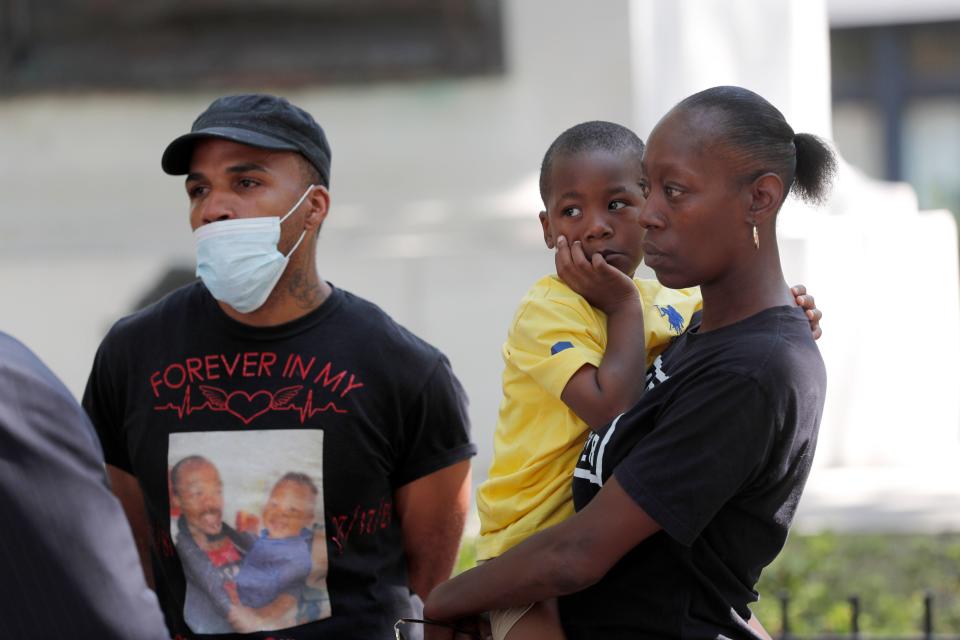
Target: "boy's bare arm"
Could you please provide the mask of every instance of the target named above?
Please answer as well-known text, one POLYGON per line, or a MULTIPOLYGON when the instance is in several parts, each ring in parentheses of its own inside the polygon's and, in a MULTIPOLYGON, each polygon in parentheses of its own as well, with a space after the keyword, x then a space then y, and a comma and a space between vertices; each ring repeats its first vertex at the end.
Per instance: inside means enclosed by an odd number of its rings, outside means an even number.
POLYGON ((645 356, 643 310, 638 290, 631 278, 607 263, 598 252, 588 261, 579 240, 571 245, 561 235, 557 242, 556 264, 558 276, 572 289, 607 316, 607 346, 599 367, 584 365, 568 381, 561 394, 561 400, 593 429, 599 429, 638 401, 643 391, 645 356))
POLYGON ((819 324, 822 317, 822 312, 817 308, 813 295, 807 293, 806 287, 800 283, 791 287, 791 292, 795 299, 797 305, 804 310, 810 324, 814 340, 818 340, 822 335, 822 331, 819 324))

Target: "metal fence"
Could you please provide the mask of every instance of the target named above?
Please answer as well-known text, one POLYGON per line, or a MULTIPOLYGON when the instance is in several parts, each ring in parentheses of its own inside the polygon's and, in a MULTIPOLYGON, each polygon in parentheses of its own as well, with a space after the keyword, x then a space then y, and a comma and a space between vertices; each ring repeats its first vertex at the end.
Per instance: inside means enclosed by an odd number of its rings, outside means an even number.
POLYGON ((800 635, 792 633, 790 623, 790 598, 786 595, 780 595, 780 633, 773 636, 779 640, 936 640, 960 640, 960 636, 953 634, 944 634, 935 632, 933 621, 933 596, 927 592, 924 597, 922 619, 918 621, 918 630, 916 634, 895 636, 872 634, 862 629, 860 624, 861 610, 860 598, 856 595, 850 596, 847 600, 850 610, 850 632, 845 634, 828 634, 800 635))

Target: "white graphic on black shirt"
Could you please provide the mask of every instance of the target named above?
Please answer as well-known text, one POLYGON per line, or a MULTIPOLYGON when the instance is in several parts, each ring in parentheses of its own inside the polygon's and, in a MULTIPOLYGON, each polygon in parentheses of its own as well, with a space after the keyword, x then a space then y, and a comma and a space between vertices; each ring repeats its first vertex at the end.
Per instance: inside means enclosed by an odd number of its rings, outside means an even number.
POLYGON ((647 390, 653 389, 656 386, 668 380, 670 376, 663 371, 663 363, 662 356, 658 356, 648 370, 646 376, 647 390))
POLYGON ((574 476, 588 481, 599 486, 603 485, 602 475, 604 450, 616 430, 617 425, 623 414, 619 414, 602 435, 591 432, 580 460, 580 464, 586 464, 586 468, 578 466, 574 471, 574 476))

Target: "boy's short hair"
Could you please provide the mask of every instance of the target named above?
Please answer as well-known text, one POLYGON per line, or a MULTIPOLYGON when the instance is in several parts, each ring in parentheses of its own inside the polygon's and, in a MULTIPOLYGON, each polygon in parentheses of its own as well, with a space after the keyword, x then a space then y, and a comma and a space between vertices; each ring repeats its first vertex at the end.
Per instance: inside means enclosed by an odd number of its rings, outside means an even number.
POLYGON ((318 489, 310 477, 306 474, 298 472, 287 472, 274 484, 274 489, 284 482, 292 482, 308 488, 315 496, 319 494, 318 489))
POLYGON ((555 139, 548 149, 541 164, 539 185, 542 201, 546 204, 549 187, 549 178, 554 160, 558 157, 586 151, 603 150, 613 152, 625 152, 636 156, 636 160, 640 162, 644 149, 644 143, 633 131, 621 125, 605 121, 589 121, 574 126, 566 130, 555 139))

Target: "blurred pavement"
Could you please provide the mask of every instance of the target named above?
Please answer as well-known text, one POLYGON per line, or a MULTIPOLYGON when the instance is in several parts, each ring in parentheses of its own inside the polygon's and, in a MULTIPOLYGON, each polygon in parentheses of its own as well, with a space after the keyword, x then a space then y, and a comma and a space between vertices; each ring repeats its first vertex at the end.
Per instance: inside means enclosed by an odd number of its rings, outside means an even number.
POLYGON ((897 467, 892 466, 815 468, 811 474, 795 520, 794 530, 806 533, 825 531, 846 532, 927 533, 960 532, 960 474, 954 465, 925 465, 927 466, 897 467))

